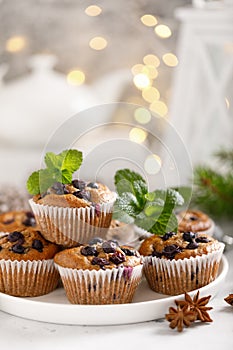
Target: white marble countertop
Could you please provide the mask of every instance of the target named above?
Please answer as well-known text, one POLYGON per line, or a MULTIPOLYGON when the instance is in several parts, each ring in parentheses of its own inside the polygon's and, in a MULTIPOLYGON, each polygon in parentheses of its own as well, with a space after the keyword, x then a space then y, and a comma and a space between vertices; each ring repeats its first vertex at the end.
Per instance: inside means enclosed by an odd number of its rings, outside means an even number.
POLYGON ((233 250, 229 250, 224 253, 228 260, 230 267, 225 282, 217 295, 208 304, 214 308, 210 312, 213 323, 195 323, 189 328, 185 328, 182 333, 170 329, 168 322, 162 319, 141 323, 127 325, 113 326, 85 326, 59 325, 48 323, 38 322, 16 317, 0 311, 0 343, 1 349, 34 350, 48 349, 53 350, 69 349, 70 348, 91 350, 106 347, 112 350, 118 350, 126 348, 126 344, 128 349, 136 349, 140 348, 149 349, 161 349, 161 347, 173 350, 180 349, 197 350, 205 349, 218 350, 216 349, 232 350, 233 346, 233 308, 224 301, 224 297, 233 292, 233 250))

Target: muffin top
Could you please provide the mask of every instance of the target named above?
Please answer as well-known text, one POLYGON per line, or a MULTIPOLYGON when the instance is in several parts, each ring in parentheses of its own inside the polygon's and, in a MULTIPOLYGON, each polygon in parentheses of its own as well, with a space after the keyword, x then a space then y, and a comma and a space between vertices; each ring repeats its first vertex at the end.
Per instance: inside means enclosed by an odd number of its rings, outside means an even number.
POLYGON ((105 185, 100 183, 92 182, 84 182, 86 181, 75 179, 77 180, 73 180, 71 184, 63 184, 59 182, 55 182, 46 192, 41 195, 37 195, 33 197, 34 201, 39 204, 46 205, 62 207, 72 207, 74 208, 79 207, 89 207, 96 204, 101 204, 110 202, 115 200, 115 194, 105 185))
POLYGON ((20 231, 14 231, 10 233, 2 234, 0 237, 0 259, 11 260, 25 261, 30 260, 35 260, 52 259, 59 250, 58 246, 45 240, 40 233, 41 232, 30 228, 27 228, 20 231))
POLYGON ((36 221, 33 213, 29 211, 25 211, 23 210, 21 211, 12 211, 4 213, 0 215, 0 232, 11 232, 15 230, 22 230, 28 227, 32 227, 36 230, 37 229, 36 225, 36 221))
POLYGON ((182 232, 188 231, 197 232, 206 230, 210 228, 212 224, 212 222, 208 216, 204 213, 200 211, 196 210, 189 210, 187 211, 183 211, 178 214, 178 219, 179 223, 178 230, 182 232))
POLYGON ((213 252, 219 250, 222 244, 212 237, 208 235, 202 233, 186 232, 180 232, 176 233, 172 232, 168 232, 163 236, 159 236, 155 235, 148 238, 143 241, 139 249, 139 253, 144 256, 153 256, 170 260, 175 259, 175 260, 193 257, 199 256, 213 252))
POLYGON ((138 265, 142 264, 141 257, 137 250, 131 247, 127 246, 119 246, 117 242, 112 240, 104 241, 98 238, 94 238, 88 244, 73 248, 64 250, 55 255, 54 262, 63 267, 77 269, 100 270, 100 269, 104 270, 122 267, 127 267, 132 268, 138 265))

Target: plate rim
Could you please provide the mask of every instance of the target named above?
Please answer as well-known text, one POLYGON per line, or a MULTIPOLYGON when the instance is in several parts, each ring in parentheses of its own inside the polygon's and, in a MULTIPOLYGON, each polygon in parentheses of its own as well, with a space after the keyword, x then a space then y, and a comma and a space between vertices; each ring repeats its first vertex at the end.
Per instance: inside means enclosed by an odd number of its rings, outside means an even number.
MULTIPOLYGON (((164 298, 160 298, 152 300, 135 302, 122 304, 94 305, 81 305, 75 304, 53 303, 37 300, 27 297, 23 298, 9 295, 4 293, 0 293, 0 311, 8 313, 12 315, 36 321, 59 324, 86 325, 111 325, 128 324, 148 321, 160 318, 166 313, 161 314, 161 309, 175 300, 183 297, 183 294, 172 296, 164 295, 164 298), (120 314, 127 311, 128 313, 135 311, 136 318, 128 317, 124 315, 122 319, 111 320, 107 320, 106 316, 110 315, 110 312, 120 314), (47 308, 53 311, 60 312, 66 310, 69 314, 72 310, 71 320, 65 318, 63 319, 58 314, 57 317, 48 311, 49 316, 47 318, 43 311, 47 308), (93 318, 89 317, 88 315, 92 316, 95 311, 99 316, 100 311, 106 312, 106 315, 102 315, 102 320, 95 321, 95 317, 93 318), (151 312, 148 311, 156 307, 157 306, 160 311, 151 318, 151 312), (31 307, 33 304, 38 314, 35 315, 31 307), (143 310, 147 310, 148 314, 139 315, 143 310), (15 305, 19 308, 15 310, 15 305), (89 314, 85 315, 85 310, 89 314), (72 319, 74 313, 75 319, 72 319), (80 315, 83 320, 80 320, 80 315)), ((218 285, 225 279, 229 269, 229 264, 226 257, 222 254, 221 263, 221 271, 215 280, 207 285, 189 292, 189 295, 193 296, 198 290, 202 293, 206 291, 214 289, 218 285)), ((211 297, 212 300, 218 292, 218 289, 211 297)))

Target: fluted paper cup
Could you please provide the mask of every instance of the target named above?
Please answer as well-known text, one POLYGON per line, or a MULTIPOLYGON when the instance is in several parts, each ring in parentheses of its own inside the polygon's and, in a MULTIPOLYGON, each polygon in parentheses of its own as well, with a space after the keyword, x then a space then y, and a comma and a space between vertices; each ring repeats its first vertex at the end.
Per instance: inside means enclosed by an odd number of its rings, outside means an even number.
POLYGON ((142 264, 134 267, 124 267, 102 270, 88 270, 65 268, 55 264, 59 271, 68 300, 73 304, 90 304, 94 305, 101 304, 115 304, 130 303, 132 300, 137 287, 141 280, 142 272, 142 264))
POLYGON ((220 242, 220 249, 210 253, 199 256, 176 260, 174 259, 170 260, 149 256, 143 257, 143 270, 150 288, 156 292, 169 295, 176 295, 203 287, 213 281, 217 276, 220 262, 225 245, 220 242))
POLYGON ((111 223, 114 201, 101 204, 97 204, 94 208, 94 206, 82 208, 58 207, 39 204, 30 199, 29 202, 36 219, 38 225, 44 238, 51 242, 67 247, 77 246, 78 243, 87 243, 92 238, 98 236, 104 238, 106 237, 107 230, 111 223))
POLYGON ((56 268, 55 268, 53 259, 45 260, 21 261, 0 259, 0 292, 15 296, 24 297, 28 296, 33 297, 42 295, 47 294, 54 290, 57 287, 59 279, 59 274, 56 268))

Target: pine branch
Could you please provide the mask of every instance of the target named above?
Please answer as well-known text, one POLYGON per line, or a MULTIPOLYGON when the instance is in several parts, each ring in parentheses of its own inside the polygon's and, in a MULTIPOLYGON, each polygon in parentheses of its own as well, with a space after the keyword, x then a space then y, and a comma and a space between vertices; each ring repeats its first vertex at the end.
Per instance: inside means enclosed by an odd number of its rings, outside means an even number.
POLYGON ((222 148, 218 151, 214 153, 214 156, 219 159, 220 162, 226 164, 229 168, 230 171, 233 172, 233 149, 231 150, 227 150, 222 148))

